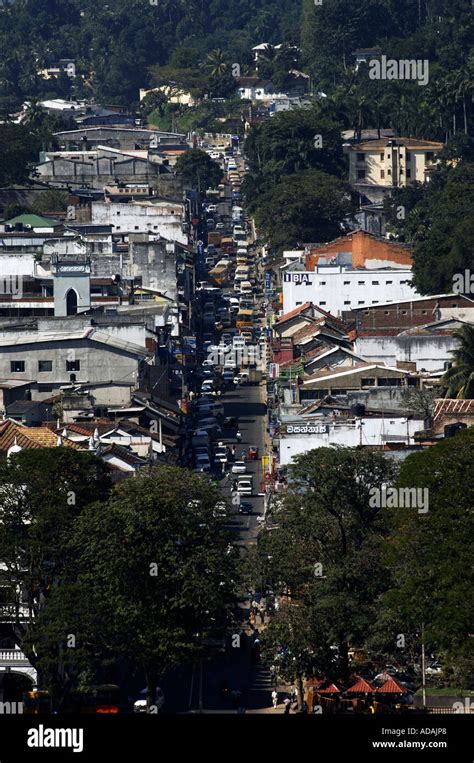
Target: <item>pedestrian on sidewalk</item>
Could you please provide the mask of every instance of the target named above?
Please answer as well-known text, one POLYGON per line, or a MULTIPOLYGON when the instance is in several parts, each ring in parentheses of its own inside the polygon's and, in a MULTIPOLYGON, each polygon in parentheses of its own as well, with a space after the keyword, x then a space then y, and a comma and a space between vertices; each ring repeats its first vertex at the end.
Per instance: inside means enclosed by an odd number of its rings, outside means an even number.
POLYGON ((286 697, 283 702, 284 706, 284 714, 288 714, 290 713, 291 703, 290 699, 287 697, 286 697))
POLYGON ((278 704, 278 694, 276 690, 274 689, 272 693, 272 700, 273 708, 276 709, 278 704))
POLYGON ((239 429, 236 434, 236 438, 238 443, 240 443, 242 439, 242 435, 239 429))

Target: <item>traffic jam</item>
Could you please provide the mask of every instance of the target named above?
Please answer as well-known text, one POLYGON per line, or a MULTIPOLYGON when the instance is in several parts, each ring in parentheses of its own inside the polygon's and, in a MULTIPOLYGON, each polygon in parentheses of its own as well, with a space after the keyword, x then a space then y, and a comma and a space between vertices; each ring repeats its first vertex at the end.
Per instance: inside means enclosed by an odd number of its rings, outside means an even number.
POLYGON ((254 522, 262 521, 262 497, 260 460, 263 449, 265 407, 262 381, 265 377, 266 357, 266 338, 257 249, 250 223, 241 204, 241 186, 245 171, 245 163, 237 147, 205 148, 211 157, 220 164, 225 173, 225 179, 218 189, 208 189, 204 202, 204 210, 206 218, 207 242, 199 241, 197 246, 195 323, 198 361, 194 382, 195 390, 191 397, 190 456, 194 471, 204 472, 219 482, 223 492, 223 513, 254 516, 254 522))

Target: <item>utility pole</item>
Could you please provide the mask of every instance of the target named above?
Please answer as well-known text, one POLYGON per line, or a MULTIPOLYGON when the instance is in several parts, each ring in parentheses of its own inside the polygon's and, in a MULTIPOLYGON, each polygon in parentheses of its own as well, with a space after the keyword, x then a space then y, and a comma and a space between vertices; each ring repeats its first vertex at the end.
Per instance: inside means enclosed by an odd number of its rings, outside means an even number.
POLYGON ((426 708, 426 674, 425 667, 426 669, 425 658, 425 643, 424 626, 424 622, 422 622, 421 627, 421 656, 422 678, 422 698, 423 708, 426 708))

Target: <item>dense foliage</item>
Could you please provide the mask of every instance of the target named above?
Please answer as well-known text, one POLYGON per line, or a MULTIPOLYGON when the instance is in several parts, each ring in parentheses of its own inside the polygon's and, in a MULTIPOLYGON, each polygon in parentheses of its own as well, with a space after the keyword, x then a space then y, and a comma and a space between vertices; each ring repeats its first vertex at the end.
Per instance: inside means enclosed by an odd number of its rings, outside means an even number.
POLYGON ((374 667, 390 660, 407 670, 420 662, 422 626, 428 655, 440 656, 445 667, 443 682, 465 688, 472 683, 474 659, 472 647, 472 567, 469 556, 473 533, 472 513, 473 497, 473 430, 467 430, 429 449, 409 456, 396 474, 392 461, 375 452, 348 448, 319 448, 295 458, 289 491, 271 513, 276 526, 261 533, 258 549, 259 572, 265 584, 280 597, 280 606, 273 614, 264 635, 264 661, 288 681, 298 680, 298 675, 317 675, 344 682, 350 673, 349 646, 365 649, 374 667), (425 511, 412 506, 392 508, 373 505, 372 491, 391 484, 399 488, 420 488, 429 492, 425 511))
MULTIPOLYGON (((46 65, 61 58, 75 59, 79 72, 85 75, 84 82, 76 78, 72 92, 77 95, 88 94, 112 102, 127 104, 138 102, 138 89, 149 84, 148 67, 168 65, 171 55, 178 56, 180 49, 194 48, 201 58, 223 43, 232 60, 241 63, 251 63, 251 47, 265 40, 276 43, 286 40, 297 41, 300 3, 289 0, 177 0, 161 0, 156 5, 147 0, 17 0, 14 4, 0 11, 0 81, 2 85, 2 97, 14 103, 29 95, 56 94, 64 96, 72 91, 66 75, 56 82, 41 81, 36 73, 46 65)), ((191 61, 195 69, 197 63, 195 59, 191 61)))

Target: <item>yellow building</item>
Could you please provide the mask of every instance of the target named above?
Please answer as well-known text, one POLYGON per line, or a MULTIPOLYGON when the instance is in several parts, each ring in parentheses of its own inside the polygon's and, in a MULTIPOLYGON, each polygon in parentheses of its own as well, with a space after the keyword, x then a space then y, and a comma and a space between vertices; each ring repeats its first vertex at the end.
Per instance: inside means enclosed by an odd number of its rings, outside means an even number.
POLYGON ((428 178, 430 172, 435 168, 437 161, 437 153, 443 148, 443 144, 438 142, 419 140, 411 138, 385 138, 378 140, 372 140, 350 146, 348 151, 349 155, 349 179, 352 184, 366 184, 384 187, 404 187, 417 182, 424 183, 428 178))

